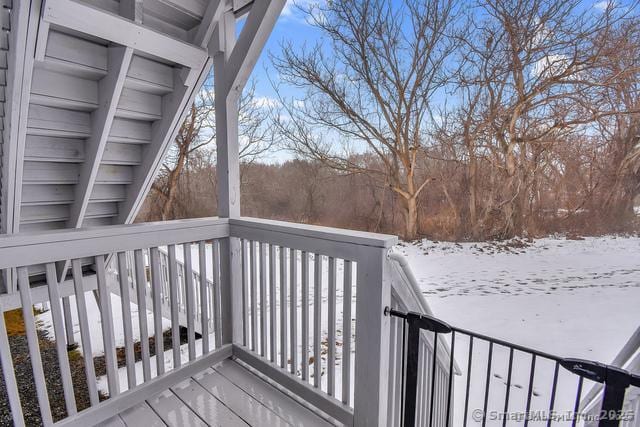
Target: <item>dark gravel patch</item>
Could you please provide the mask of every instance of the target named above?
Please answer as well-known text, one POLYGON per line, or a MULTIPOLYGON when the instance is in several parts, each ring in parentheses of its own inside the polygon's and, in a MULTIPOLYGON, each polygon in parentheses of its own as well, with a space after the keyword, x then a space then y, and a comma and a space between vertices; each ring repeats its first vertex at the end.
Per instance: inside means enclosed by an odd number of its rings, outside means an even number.
MULTIPOLYGON (((9 336, 9 338, 15 373, 24 416, 26 425, 31 426, 43 426, 40 413, 32 371, 26 336, 22 335, 9 336)), ((52 415, 55 421, 65 418, 67 415, 57 354, 54 341, 48 339, 46 333, 38 330, 40 350, 52 415)), ((84 360, 79 351, 73 350, 68 353, 77 408, 80 411, 90 406, 84 366, 84 360)), ((12 425, 12 418, 5 386, 3 378, 0 382, 0 426, 12 425)))
MULTIPOLYGON (((43 426, 35 387, 26 335, 14 335, 8 337, 11 350, 15 374, 22 407, 25 424, 29 426, 43 426)), ((61 377, 56 348, 55 341, 49 339, 45 331, 38 331, 40 350, 52 415, 55 422, 67 417, 61 377)), ((90 404, 85 372, 84 359, 80 351, 71 349, 68 353, 76 403, 78 411, 88 408, 90 404)), ((13 422, 3 376, 0 376, 0 426, 11 426, 13 422)), ((104 356, 94 358, 96 376, 106 375, 104 356)), ((126 365, 124 347, 116 348, 119 368, 126 365)), ((165 350, 172 348, 172 339, 171 330, 167 330, 163 335, 164 346, 165 350)), ((137 341, 134 345, 136 362, 141 360, 141 343, 137 341)), ((181 345, 188 341, 186 328, 180 328, 181 345)), ((151 336, 149 343, 151 356, 155 355, 155 340, 151 336)), ((108 397, 100 394, 100 401, 108 397)))

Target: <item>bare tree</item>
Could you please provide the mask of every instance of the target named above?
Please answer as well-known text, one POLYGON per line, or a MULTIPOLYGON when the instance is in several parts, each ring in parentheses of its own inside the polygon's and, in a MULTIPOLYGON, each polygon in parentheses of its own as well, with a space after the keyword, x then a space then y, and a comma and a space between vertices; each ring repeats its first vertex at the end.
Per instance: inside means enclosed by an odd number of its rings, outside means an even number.
POLYGON ((602 185, 608 189, 604 203, 598 205, 604 209, 602 213, 615 223, 623 224, 634 216, 633 208, 634 198, 640 194, 640 41, 640 20, 636 18, 623 21, 605 35, 597 34, 595 39, 602 49, 601 66, 597 69, 594 77, 603 83, 598 102, 602 110, 619 112, 614 115, 604 115, 598 119, 598 130, 604 143, 600 154, 605 160, 605 172, 602 185))
MULTIPOLYGON (((215 142, 216 137, 215 122, 215 95, 211 84, 205 84, 190 109, 164 162, 162 171, 154 183, 152 189, 159 198, 158 202, 160 217, 163 221, 176 217, 175 207, 177 199, 181 196, 185 198, 188 194, 180 193, 179 181, 183 178, 190 181, 189 168, 189 162, 195 152, 209 149, 210 145, 215 142)), ((270 149, 274 142, 272 128, 267 121, 269 108, 255 96, 255 82, 252 82, 245 90, 240 100, 239 111, 239 123, 240 157, 243 162, 252 162, 270 149)), ((215 161, 212 149, 205 158, 215 161)), ((202 161, 203 157, 199 156, 197 160, 202 161)))
POLYGON ((431 181, 427 170, 419 170, 418 157, 429 142, 429 133, 435 118, 431 114, 433 101, 449 82, 448 61, 455 49, 457 41, 449 35, 454 29, 458 15, 453 0, 406 0, 399 3, 392 0, 334 0, 325 4, 304 9, 308 20, 321 31, 323 38, 315 47, 297 49, 290 44, 283 45, 281 56, 272 59, 283 81, 305 91, 304 99, 282 99, 285 110, 280 112, 276 125, 289 147, 301 156, 319 161, 331 168, 350 174, 367 174, 386 184, 401 198, 405 218, 404 236, 413 239, 418 231, 418 197, 431 181), (361 158, 352 154, 365 152, 374 153, 380 161, 367 164, 353 160, 361 158))
POLYGON ((489 155, 495 169, 502 172, 502 191, 492 208, 503 216, 503 226, 500 235, 504 237, 522 233, 525 228, 531 202, 535 196, 533 189, 545 155, 555 142, 594 123, 597 118, 615 113, 611 111, 599 111, 592 101, 602 83, 590 78, 590 71, 598 67, 603 48, 593 41, 596 34, 606 37, 614 18, 611 7, 601 13, 593 10, 582 11, 581 1, 573 0, 544 1, 534 0, 479 0, 477 16, 462 49, 465 72, 461 74, 461 87, 467 94, 467 119, 474 116, 488 125, 481 130, 487 142, 486 147, 480 147, 480 153, 489 155))

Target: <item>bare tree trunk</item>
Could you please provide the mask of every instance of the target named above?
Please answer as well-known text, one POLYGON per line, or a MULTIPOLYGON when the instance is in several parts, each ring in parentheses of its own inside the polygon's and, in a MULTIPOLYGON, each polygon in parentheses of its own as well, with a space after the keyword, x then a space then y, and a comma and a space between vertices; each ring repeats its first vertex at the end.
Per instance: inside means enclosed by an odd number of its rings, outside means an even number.
POLYGON ((474 240, 478 238, 479 234, 479 227, 477 211, 477 174, 478 172, 477 161, 474 155, 471 154, 468 169, 469 191, 469 220, 471 232, 471 235, 474 240))
POLYGON ((170 172, 167 178, 167 193, 162 206, 161 212, 162 220, 165 221, 173 218, 173 209, 178 192, 178 185, 181 174, 184 167, 187 154, 186 148, 189 146, 179 146, 179 153, 175 168, 170 172))
POLYGON ((418 232, 418 226, 417 228, 418 216, 417 199, 415 196, 408 198, 402 198, 405 210, 404 214, 405 218, 405 234, 404 238, 408 240, 416 239, 418 232))

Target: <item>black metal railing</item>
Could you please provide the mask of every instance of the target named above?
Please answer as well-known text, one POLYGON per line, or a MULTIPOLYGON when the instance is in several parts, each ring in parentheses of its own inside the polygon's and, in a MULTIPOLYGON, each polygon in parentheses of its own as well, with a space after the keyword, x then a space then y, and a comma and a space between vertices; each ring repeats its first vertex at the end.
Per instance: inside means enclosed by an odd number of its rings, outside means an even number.
POLYGON ((435 427, 456 425, 466 427, 470 418, 474 425, 525 425, 567 425, 576 426, 579 421, 584 421, 586 426, 613 427, 634 416, 622 412, 626 390, 631 386, 640 387, 640 377, 617 367, 581 359, 564 358, 467 330, 454 327, 432 316, 411 312, 406 313, 386 307, 385 314, 404 319, 403 378, 403 405, 401 423, 404 427, 422 426, 435 427), (601 410, 588 414, 581 413, 580 403, 585 381, 604 384, 601 410), (443 394, 441 382, 436 381, 436 360, 448 357, 448 380, 443 394), (429 339, 433 355, 427 356, 420 354, 421 340, 429 339), (457 381, 465 389, 458 393, 459 399, 454 398, 454 386, 457 381), (461 378, 456 381, 457 364, 461 359, 464 367, 458 373, 461 378), (497 379, 504 390, 497 390, 491 381, 497 379), (443 397, 447 400, 443 405, 433 401, 443 397), (447 342, 447 346, 439 346, 438 340, 447 342), (506 375, 500 375, 499 369, 506 369, 506 375), (520 382, 527 382, 526 389, 520 382), (514 396, 516 389, 521 396, 514 396))

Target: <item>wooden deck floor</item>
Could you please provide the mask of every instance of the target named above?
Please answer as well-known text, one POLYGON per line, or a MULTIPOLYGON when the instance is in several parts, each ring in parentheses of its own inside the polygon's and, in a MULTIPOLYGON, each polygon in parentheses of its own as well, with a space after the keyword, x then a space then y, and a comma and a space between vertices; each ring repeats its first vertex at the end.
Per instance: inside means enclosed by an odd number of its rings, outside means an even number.
POLYGON ((99 425, 108 427, 137 426, 153 427, 166 425, 174 427, 205 426, 331 426, 332 424, 234 361, 228 359, 203 371, 134 407, 127 410, 99 425))

